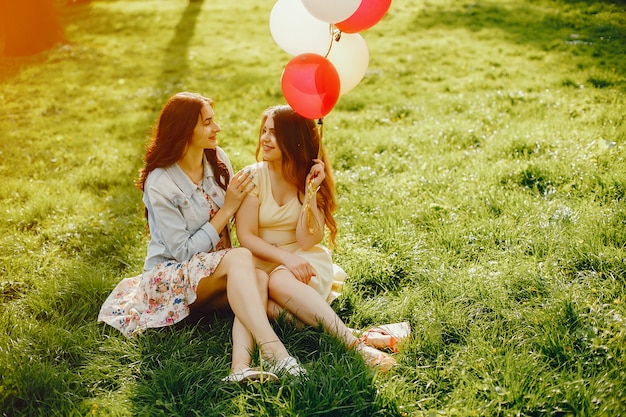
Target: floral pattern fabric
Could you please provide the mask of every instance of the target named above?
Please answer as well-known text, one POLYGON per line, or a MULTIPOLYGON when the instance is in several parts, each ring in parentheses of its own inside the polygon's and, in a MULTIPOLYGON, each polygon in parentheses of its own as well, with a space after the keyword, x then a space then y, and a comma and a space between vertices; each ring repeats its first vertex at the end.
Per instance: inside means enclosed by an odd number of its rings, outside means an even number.
MULTIPOLYGON (((154 328, 167 326, 177 323, 189 315, 189 307, 197 298, 196 291, 199 281, 204 278, 212 275, 231 245, 227 228, 220 234, 221 241, 214 252, 206 253, 200 252, 195 254, 187 261, 180 263, 173 260, 160 263, 155 268, 140 275, 123 279, 114 289, 105 301, 99 313, 98 320, 106 323, 121 331, 125 336, 130 337, 143 332, 148 328, 154 328)), ((220 208, 205 193, 210 209, 211 218, 220 208)))

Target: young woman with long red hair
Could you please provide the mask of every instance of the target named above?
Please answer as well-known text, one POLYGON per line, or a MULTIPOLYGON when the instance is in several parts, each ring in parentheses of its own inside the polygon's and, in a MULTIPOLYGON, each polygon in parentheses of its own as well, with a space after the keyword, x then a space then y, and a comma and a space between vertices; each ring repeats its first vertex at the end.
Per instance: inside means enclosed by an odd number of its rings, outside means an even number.
POLYGON ((245 198, 254 187, 252 173, 243 171, 234 174, 228 157, 218 145, 217 136, 221 129, 214 119, 213 101, 198 94, 183 92, 172 96, 162 110, 145 155, 145 163, 136 185, 142 190, 150 238, 142 274, 121 281, 103 304, 98 318, 131 337, 148 329, 171 325, 184 319, 193 311, 203 313, 230 307, 235 315, 232 331, 233 347, 231 373, 224 381, 236 381, 259 379, 276 379, 276 372, 283 371, 297 375, 304 372, 296 360, 291 357, 271 326, 266 315, 268 275, 255 268, 249 249, 231 247, 229 223, 245 198), (264 369, 250 368, 254 342, 258 344, 262 359, 268 364, 264 369))

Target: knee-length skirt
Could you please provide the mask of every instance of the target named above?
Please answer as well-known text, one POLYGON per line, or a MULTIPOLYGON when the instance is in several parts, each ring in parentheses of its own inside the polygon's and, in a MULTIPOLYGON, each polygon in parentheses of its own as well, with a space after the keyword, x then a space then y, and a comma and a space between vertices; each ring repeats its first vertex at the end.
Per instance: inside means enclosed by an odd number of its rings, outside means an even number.
POLYGON ((189 307, 197 298, 196 289, 201 279, 212 275, 229 248, 214 252, 206 253, 196 253, 187 261, 180 263, 173 261, 167 261, 160 264, 150 271, 145 271, 140 275, 123 279, 113 290, 103 304, 98 316, 98 321, 102 321, 118 329, 127 337, 131 337, 148 329, 167 326, 177 323, 189 315, 189 307))

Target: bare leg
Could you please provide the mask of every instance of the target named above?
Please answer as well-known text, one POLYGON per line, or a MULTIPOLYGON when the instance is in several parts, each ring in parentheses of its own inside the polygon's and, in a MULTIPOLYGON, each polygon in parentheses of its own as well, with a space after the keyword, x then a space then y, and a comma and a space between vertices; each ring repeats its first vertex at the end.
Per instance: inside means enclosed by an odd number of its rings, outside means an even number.
POLYGON ((318 292, 308 285, 298 280, 287 269, 280 269, 273 272, 270 277, 269 286, 269 297, 279 306, 286 309, 305 324, 310 326, 314 326, 321 323, 325 330, 341 339, 349 346, 357 342, 357 339, 325 300, 321 296, 318 292))
POLYGON ((285 308, 305 324, 312 326, 321 323, 325 330, 342 340, 350 347, 358 351, 369 365, 385 372, 397 363, 394 358, 379 350, 361 343, 318 292, 308 285, 296 279, 290 271, 283 269, 275 270, 270 276, 269 287, 269 296, 277 305, 285 308))
MULTIPOLYGON (((228 302, 236 317, 243 327, 249 331, 260 347, 262 357, 271 361, 279 361, 289 356, 289 354, 269 323, 266 312, 267 302, 263 301, 258 291, 250 290, 257 288, 256 276, 256 269, 253 265, 252 256, 249 250, 242 248, 234 248, 225 254, 222 260, 212 275, 200 281, 196 290, 198 298, 194 304, 203 305, 209 300, 219 294, 226 292, 228 298, 228 302)), ((242 336, 238 324, 234 324, 234 336, 238 338, 242 336)), ((237 344, 242 346, 247 343, 242 340, 237 339, 237 344)), ((239 350, 235 360, 240 361, 239 350)))
POLYGON ((273 321, 277 319, 281 315, 283 315, 288 323, 292 324, 296 329, 302 329, 305 325, 295 316, 291 312, 286 309, 282 307, 273 300, 269 299, 268 302, 268 306, 267 310, 268 314, 268 318, 273 321))
POLYGON ((233 346, 231 368, 231 372, 235 373, 243 370, 251 365, 252 359, 251 355, 253 348, 253 339, 250 333, 240 321, 237 317, 235 317, 232 328, 232 338, 233 346))
MULTIPOLYGON (((233 323, 232 334, 233 348, 231 368, 231 372, 235 373, 241 371, 251 365, 252 359, 251 354, 254 348, 254 341, 251 333, 250 333, 236 316, 233 323)), ((268 275, 263 271, 256 269, 257 282, 257 286, 261 299, 263 305, 267 304, 268 294, 268 275)))

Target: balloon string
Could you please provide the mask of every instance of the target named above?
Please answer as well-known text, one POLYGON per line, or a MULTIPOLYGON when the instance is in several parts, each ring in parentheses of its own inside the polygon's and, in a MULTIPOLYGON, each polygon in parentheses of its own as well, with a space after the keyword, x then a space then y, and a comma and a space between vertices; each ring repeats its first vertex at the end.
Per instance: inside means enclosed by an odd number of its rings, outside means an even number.
POLYGON ((341 37, 341 31, 333 29, 333 25, 329 23, 329 31, 331 35, 331 38, 329 46, 327 51, 324 57, 327 58, 331 51, 333 43, 333 41, 339 42, 339 41, 341 37))
MULTIPOLYGON (((311 179, 307 185, 307 196, 306 201, 303 207, 302 211, 306 213, 306 223, 309 234, 314 234, 318 232, 320 227, 319 222, 317 218, 313 213, 313 211, 310 205, 312 199, 320 188, 318 185, 317 189, 313 189, 313 180, 311 179)), ((323 124, 323 118, 319 118, 317 122, 319 126, 319 135, 320 139, 319 143, 317 159, 321 159, 322 157, 323 124)))
POLYGON ((319 144, 317 160, 322 158, 322 151, 323 131, 323 118, 319 118, 317 123, 319 126, 319 144))

